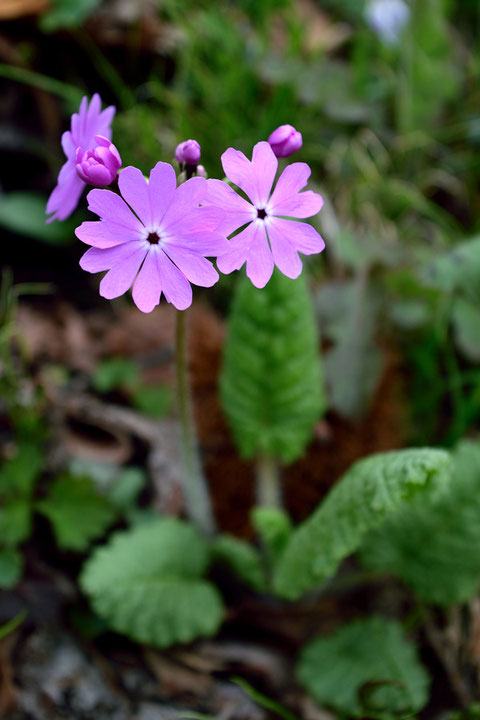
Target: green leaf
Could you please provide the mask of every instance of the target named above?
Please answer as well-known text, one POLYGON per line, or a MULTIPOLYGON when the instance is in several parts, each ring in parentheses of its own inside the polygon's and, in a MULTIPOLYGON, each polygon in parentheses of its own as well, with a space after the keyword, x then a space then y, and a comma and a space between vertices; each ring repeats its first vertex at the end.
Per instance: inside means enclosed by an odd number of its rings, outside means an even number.
POLYGON ((23 570, 23 558, 20 552, 13 549, 0 549, 0 588, 5 589, 11 589, 18 583, 21 578, 23 570))
POLYGON ((37 503, 37 510, 48 518, 52 524, 56 539, 59 546, 66 549, 78 551, 85 551, 92 541, 102 536, 106 530, 116 517, 117 511, 105 497, 99 494, 90 478, 86 478, 70 476, 61 476, 54 481, 47 498, 37 503))
POLYGON ((480 583, 480 443, 462 442, 453 455, 454 469, 452 482, 447 493, 434 502, 427 503, 420 498, 407 510, 389 519, 380 527, 369 535, 361 552, 361 558, 368 567, 397 574, 405 582, 425 601, 446 605, 468 601, 478 593, 480 583))
POLYGON ((75 222, 70 220, 46 224, 46 209, 47 197, 33 193, 19 192, 14 192, 0 195, 0 226, 16 233, 54 245, 65 245, 72 241, 75 222))
POLYGON ((312 516, 297 528, 278 563, 274 577, 275 590, 282 596, 292 599, 299 597, 303 591, 319 585, 334 574, 342 560, 359 548, 367 532, 376 527, 389 515, 400 510, 417 496, 440 494, 449 485, 451 472, 451 459, 449 453, 441 450, 426 448, 395 451, 370 456, 354 464, 335 486, 312 516))
POLYGON ((44 457, 43 451, 38 445, 27 442, 20 442, 17 448, 16 455, 12 458, 5 461, 0 469, 0 496, 10 497, 19 496, 29 496, 33 490, 34 484, 42 469, 44 457))
POLYGON ((429 678, 418 658, 415 648, 404 635, 402 627, 398 622, 377 616, 353 622, 341 628, 328 637, 316 639, 303 648, 297 668, 297 674, 299 681, 319 704, 328 706, 349 717, 382 718, 413 713, 422 709, 428 700, 429 678))
POLYGON ((28 500, 20 499, 13 499, 8 501, 4 507, 0 508, 0 543, 8 547, 14 548, 28 538, 31 532, 31 505, 28 500))
POLYGON ((266 590, 266 580, 263 562, 258 552, 249 544, 231 535, 225 534, 216 539, 212 548, 213 552, 214 558, 230 566, 237 576, 246 583, 257 591, 262 592, 266 590))
POLYGON ((118 388, 130 388, 136 386, 139 381, 139 370, 137 364, 130 359, 118 357, 106 359, 99 363, 92 377, 92 384, 95 390, 101 393, 107 393, 118 388))
POLYGON ((172 404, 172 398, 171 391, 166 387, 162 385, 144 386, 138 388, 134 393, 132 399, 134 406, 143 413, 156 417, 163 416, 168 413, 172 404))
POLYGON ((210 559, 209 546, 196 529, 184 522, 169 518, 154 521, 115 535, 108 544, 95 551, 84 567, 80 581, 82 588, 89 597, 96 612, 108 620, 113 629, 137 641, 163 647, 179 642, 189 642, 199 636, 210 636, 216 632, 224 617, 224 607, 220 596, 214 586, 202 578, 210 559))
POLYGON ((273 564, 279 558, 290 538, 292 531, 292 524, 290 518, 284 510, 274 507, 260 506, 254 508, 251 512, 251 521, 255 529, 260 537, 264 547, 270 564, 273 564))
POLYGON ((304 274, 296 280, 290 280, 276 270, 265 288, 259 290, 244 276, 238 285, 229 324, 229 333, 225 348, 223 368, 221 378, 221 399, 240 453, 247 458, 263 453, 291 462, 301 455, 312 434, 314 425, 324 409, 324 401, 318 351, 318 342, 312 305, 304 274))

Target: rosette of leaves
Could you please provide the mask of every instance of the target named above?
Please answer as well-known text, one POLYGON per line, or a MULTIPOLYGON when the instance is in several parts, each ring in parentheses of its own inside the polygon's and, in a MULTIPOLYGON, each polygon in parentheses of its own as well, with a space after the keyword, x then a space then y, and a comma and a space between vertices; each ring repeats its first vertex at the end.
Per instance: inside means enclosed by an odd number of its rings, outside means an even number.
POLYGON ((325 408, 314 314, 304 274, 293 281, 275 270, 269 283, 261 290, 254 287, 248 278, 242 277, 237 287, 230 319, 221 378, 221 399, 231 427, 236 444, 243 457, 250 458, 263 454, 279 458, 288 463, 299 457, 310 438, 315 424, 325 408))
POLYGON ((426 601, 445 606, 470 600, 478 593, 480 585, 480 447, 479 442, 463 441, 453 454, 453 478, 447 493, 433 502, 426 502, 420 497, 412 506, 388 520, 368 536, 361 552, 362 561, 370 568, 395 574, 411 587, 419 597, 426 601))
POLYGON ((274 586, 278 595, 294 600, 305 591, 323 583, 335 573, 341 561, 360 547, 368 532, 379 525, 389 516, 409 507, 416 498, 423 500, 442 494, 449 485, 451 477, 451 459, 448 452, 429 448, 394 451, 373 455, 355 463, 333 488, 315 512, 294 531, 277 563, 274 576, 274 586))
POLYGON ((387 718, 408 716, 420 710, 428 700, 429 676, 419 661, 415 648, 405 636, 400 623, 378 616, 373 616, 367 619, 358 620, 344 626, 328 637, 318 638, 307 644, 302 650, 297 667, 297 676, 300 682, 317 702, 335 709, 347 717, 387 718))
POLYGON ((172 518, 152 521, 128 531, 116 533, 105 546, 98 548, 86 563, 80 579, 81 587, 88 596, 96 612, 110 624, 111 628, 139 642, 165 647, 177 643, 187 643, 199 636, 209 636, 216 632, 224 617, 224 606, 218 590, 203 577, 210 562, 210 545, 193 526, 172 518))

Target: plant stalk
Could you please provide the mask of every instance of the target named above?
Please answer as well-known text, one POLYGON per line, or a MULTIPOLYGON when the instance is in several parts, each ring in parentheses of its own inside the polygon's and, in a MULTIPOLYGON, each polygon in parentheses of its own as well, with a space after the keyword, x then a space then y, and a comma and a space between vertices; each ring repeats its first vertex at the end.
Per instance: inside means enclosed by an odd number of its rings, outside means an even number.
POLYGON ((176 317, 176 348, 175 352, 177 404, 180 428, 180 440, 182 460, 182 488, 186 513, 190 520, 207 535, 213 535, 215 531, 215 523, 210 498, 206 481, 202 471, 194 423, 193 411, 188 376, 187 351, 187 317, 186 312, 177 310, 176 317))
POLYGON ((256 471, 256 480, 257 504, 261 506, 266 506, 280 508, 282 507, 282 496, 280 478, 279 465, 277 460, 274 456, 267 454, 262 454, 257 458, 256 471))

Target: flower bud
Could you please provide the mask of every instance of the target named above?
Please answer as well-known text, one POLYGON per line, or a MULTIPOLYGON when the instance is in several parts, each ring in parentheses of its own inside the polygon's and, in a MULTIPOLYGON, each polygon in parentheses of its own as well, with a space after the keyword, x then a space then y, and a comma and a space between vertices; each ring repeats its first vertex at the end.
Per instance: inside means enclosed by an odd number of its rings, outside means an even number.
POLYGON ((268 141, 275 155, 280 158, 289 156, 298 151, 302 146, 303 142, 301 133, 296 130, 293 126, 287 124, 278 127, 269 137, 268 141))
POLYGON ((205 167, 202 165, 198 165, 196 169, 196 175, 200 177, 207 177, 207 173, 205 167))
POLYGON ((175 159, 179 164, 196 165, 200 159, 201 155, 201 149, 199 143, 195 140, 189 139, 179 144, 175 151, 175 159))
POLYGON ((110 185, 116 177, 122 162, 117 149, 108 139, 96 134, 95 139, 97 146, 90 150, 84 152, 81 148, 77 148, 76 161, 76 171, 80 178, 86 183, 98 187, 104 187, 110 185))

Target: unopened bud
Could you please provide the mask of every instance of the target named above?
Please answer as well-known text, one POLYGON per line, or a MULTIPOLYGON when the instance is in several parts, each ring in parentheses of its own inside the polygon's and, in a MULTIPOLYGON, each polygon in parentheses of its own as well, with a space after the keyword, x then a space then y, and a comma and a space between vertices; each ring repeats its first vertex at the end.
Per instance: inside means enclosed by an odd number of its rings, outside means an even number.
POLYGON ((117 149, 107 138, 98 135, 94 137, 98 145, 91 150, 84 151, 80 148, 77 149, 76 160, 76 171, 80 178, 86 183, 98 187, 104 187, 110 185, 116 177, 122 162, 117 149))
POLYGON ((199 143, 195 140, 189 139, 179 144, 175 151, 175 159, 179 164, 196 165, 200 159, 201 155, 201 149, 199 143))
POLYGON ((290 156, 299 150, 302 146, 303 142, 301 133, 296 130, 293 126, 287 124, 280 126, 269 136, 268 141, 271 146, 273 151, 277 157, 281 158, 290 156))

